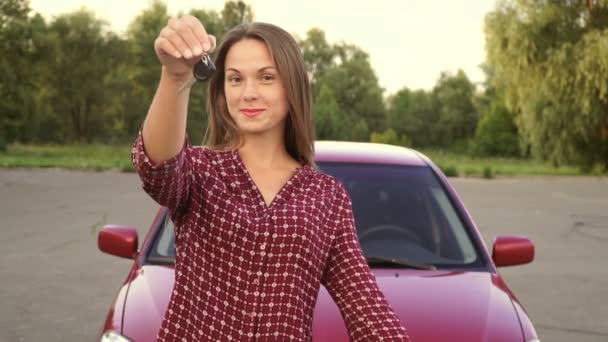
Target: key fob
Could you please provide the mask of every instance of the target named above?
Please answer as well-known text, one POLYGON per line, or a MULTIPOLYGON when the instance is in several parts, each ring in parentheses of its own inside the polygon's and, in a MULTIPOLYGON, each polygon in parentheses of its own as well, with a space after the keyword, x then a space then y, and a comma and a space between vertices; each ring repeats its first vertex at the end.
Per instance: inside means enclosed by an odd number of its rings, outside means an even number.
POLYGON ((206 52, 202 56, 201 60, 194 65, 193 74, 196 80, 200 81, 204 81, 210 78, 214 72, 215 72, 216 68, 212 61, 210 57, 206 52))

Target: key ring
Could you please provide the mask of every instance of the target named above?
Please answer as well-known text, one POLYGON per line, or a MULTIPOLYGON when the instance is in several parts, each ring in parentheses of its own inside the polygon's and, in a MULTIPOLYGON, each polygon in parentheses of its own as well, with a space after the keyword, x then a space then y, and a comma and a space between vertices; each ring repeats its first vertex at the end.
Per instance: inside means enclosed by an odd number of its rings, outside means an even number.
POLYGON ((194 65, 193 70, 193 79, 184 84, 183 86, 178 89, 178 94, 182 92, 184 89, 189 88, 197 81, 205 81, 209 79, 213 74, 216 70, 215 66, 209 55, 205 51, 200 60, 194 65))
POLYGON ((196 79, 200 81, 204 81, 211 77, 216 69, 216 68, 210 57, 207 53, 203 53, 201 60, 196 63, 193 69, 193 75, 196 79))

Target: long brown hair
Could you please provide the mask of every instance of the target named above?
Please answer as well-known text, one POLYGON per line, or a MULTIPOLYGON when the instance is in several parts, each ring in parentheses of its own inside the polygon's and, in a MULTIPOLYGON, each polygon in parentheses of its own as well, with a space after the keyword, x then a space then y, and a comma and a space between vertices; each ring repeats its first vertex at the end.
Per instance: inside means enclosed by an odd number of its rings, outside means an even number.
POLYGON ((229 114, 224 91, 225 67, 225 62, 229 49, 236 43, 244 39, 255 39, 265 43, 268 47, 276 66, 286 92, 288 101, 288 112, 285 127, 285 144, 287 151, 295 160, 306 165, 314 165, 314 127, 312 113, 310 82, 305 67, 303 56, 297 43, 289 33, 274 25, 266 23, 250 23, 239 25, 230 30, 223 38, 215 59, 216 71, 209 81, 209 94, 207 104, 207 111, 209 115, 208 125, 204 143, 208 147, 221 150, 238 148, 242 144, 236 123, 229 114))

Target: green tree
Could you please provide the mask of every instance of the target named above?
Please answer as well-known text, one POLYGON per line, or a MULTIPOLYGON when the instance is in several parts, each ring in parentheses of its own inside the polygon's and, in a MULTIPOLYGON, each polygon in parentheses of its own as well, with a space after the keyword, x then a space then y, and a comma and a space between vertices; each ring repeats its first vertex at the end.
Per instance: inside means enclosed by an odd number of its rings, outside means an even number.
POLYGON ((362 118, 355 122, 354 126, 352 126, 352 132, 350 136, 350 140, 352 141, 365 142, 369 142, 370 140, 370 130, 367 123, 364 119, 362 119, 362 118))
POLYGON ((344 115, 344 123, 341 127, 341 133, 335 135, 346 137, 346 140, 369 141, 369 131, 382 131, 386 124, 386 112, 383 97, 383 90, 379 85, 377 77, 369 61, 369 55, 356 46, 344 43, 330 44, 326 41, 324 32, 319 29, 311 29, 304 40, 300 40, 299 44, 302 49, 306 65, 313 81, 313 98, 316 105, 323 84, 331 90, 339 109, 340 115, 344 115))
POLYGON ((504 100, 504 89, 497 88, 496 84, 498 84, 494 70, 486 64, 481 67, 486 75, 486 79, 484 83, 484 92, 474 95, 473 102, 477 111, 482 115, 477 125, 474 139, 470 152, 477 155, 488 156, 517 157, 522 155, 520 139, 518 129, 515 122, 515 114, 507 109, 504 100))
POLYGON ((349 140, 351 137, 349 132, 343 129, 346 124, 346 119, 336 100, 331 88, 326 84, 321 84, 319 94, 314 106, 314 115, 316 138, 320 140, 349 140))
MULTIPOLYGON (((380 86, 376 75, 369 61, 369 55, 359 48, 353 45, 341 43, 335 46, 338 57, 338 64, 328 69, 322 78, 323 82, 331 84, 338 103, 350 122, 356 122, 363 120, 370 131, 382 131, 386 125, 386 111, 383 96, 383 90, 380 86)), ((369 141, 369 135, 365 141, 369 141)))
POLYGON ((336 56, 336 49, 326 41, 325 32, 318 28, 313 28, 308 31, 305 40, 300 40, 299 44, 301 48, 307 69, 312 76, 312 80, 313 88, 316 83, 316 80, 324 75, 327 69, 334 65, 334 60, 336 56))
POLYGON ((431 139, 433 129, 438 117, 438 113, 435 102, 431 93, 423 90, 412 91, 407 88, 403 88, 393 95, 388 98, 387 122, 387 126, 394 130, 397 135, 404 135, 409 138, 412 146, 417 147, 427 147, 431 146, 433 142, 431 139))
POLYGON ((488 63, 495 69, 505 89, 508 109, 517 113, 517 123, 523 138, 535 156, 550 160, 556 164, 573 163, 587 169, 598 163, 608 170, 608 67, 608 2, 604 0, 574 1, 527 1, 501 0, 494 11, 487 15, 485 27, 488 63))
POLYGON ((169 17, 166 6, 161 0, 153 0, 149 6, 130 23, 126 33, 129 45, 128 66, 124 68, 132 88, 128 92, 129 96, 133 101, 126 99, 125 107, 127 112, 125 120, 126 130, 132 137, 141 126, 158 85, 161 67, 154 50, 154 43, 160 32, 167 24, 169 17))
POLYGON ((45 86, 41 91, 41 96, 47 109, 46 118, 50 125, 58 126, 58 130, 45 138, 53 140, 60 138, 60 142, 90 142, 96 139, 106 140, 107 127, 106 106, 112 99, 114 94, 107 86, 110 80, 107 76, 125 59, 121 54, 122 40, 107 29, 107 23, 95 17, 93 13, 85 10, 59 15, 50 23, 46 42, 49 47, 45 53, 47 59, 41 74, 41 81, 45 86))
POLYGON ((476 129, 473 147, 475 154, 485 156, 491 156, 512 157, 521 155, 517 128, 514 122, 514 114, 510 113, 501 101, 496 100, 492 105, 489 111, 484 114, 480 120, 476 129))
POLYGON ((34 112, 35 103, 32 96, 35 91, 35 75, 33 64, 38 62, 35 57, 41 57, 39 53, 39 47, 36 40, 37 34, 45 29, 40 29, 40 24, 44 25, 43 19, 38 15, 31 16, 31 11, 28 0, 5 0, 0 3, 0 53, 1 57, 0 62, 0 150, 5 150, 5 144, 18 140, 25 141, 27 139, 22 135, 27 131, 28 119, 34 112))
POLYGON ((252 8, 243 1, 239 0, 240 1, 228 1, 226 2, 222 11, 222 20, 224 24, 225 30, 229 30, 229 29, 242 23, 249 23, 253 22, 254 18, 254 14, 252 8))
POLYGON ((204 26, 208 34, 214 35, 218 39, 218 43, 221 38, 227 29, 225 24, 220 13, 214 10, 200 9, 192 9, 189 14, 199 19, 204 26))
POLYGON ((372 133, 370 138, 371 142, 389 144, 399 146, 404 146, 408 147, 411 146, 411 140, 404 134, 399 135, 391 128, 390 128, 381 133, 375 133, 377 132, 372 133))
POLYGON ((251 23, 254 19, 254 13, 250 5, 246 5, 243 1, 226 1, 223 8, 220 12, 213 10, 201 8, 199 9, 193 9, 188 13, 198 18, 203 24, 207 32, 213 35, 218 39, 218 43, 226 32, 236 26, 243 23, 251 23))
POLYGON ((138 128, 139 123, 136 121, 141 117, 141 113, 136 112, 134 109, 139 109, 141 101, 134 94, 134 88, 131 80, 129 74, 132 69, 132 61, 129 54, 129 43, 126 39, 122 39, 115 35, 111 35, 106 46, 106 52, 113 58, 105 62, 110 62, 111 66, 106 75, 103 75, 102 81, 104 85, 104 90, 108 93, 105 104, 101 113, 104 118, 104 125, 106 128, 107 136, 101 140, 112 143, 128 143, 132 142, 134 133, 138 128))
POLYGON ((472 101, 475 89, 473 84, 469 80, 461 69, 454 75, 443 72, 433 90, 433 94, 438 110, 438 119, 435 123, 432 133, 433 139, 438 146, 447 147, 453 147, 466 141, 472 138, 474 134, 478 119, 478 115, 472 101))
POLYGON ((17 21, 25 19, 30 12, 31 11, 28 0, 3 0, 0 4, 0 30, 4 30, 10 27, 10 25, 17 21))

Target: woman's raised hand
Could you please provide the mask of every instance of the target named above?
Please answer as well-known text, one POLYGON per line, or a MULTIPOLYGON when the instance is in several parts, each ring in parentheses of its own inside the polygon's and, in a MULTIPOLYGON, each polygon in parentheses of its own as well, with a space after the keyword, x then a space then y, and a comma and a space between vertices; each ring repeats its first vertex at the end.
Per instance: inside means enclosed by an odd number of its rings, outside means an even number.
POLYGON ((162 64, 166 72, 176 79, 181 79, 186 80, 192 78, 192 70, 195 63, 199 60, 204 52, 210 53, 215 49, 216 43, 216 38, 212 35, 208 34, 202 23, 195 17, 190 15, 186 15, 178 18, 173 17, 169 19, 167 24, 161 31, 154 44, 155 51, 161 64, 162 64))

